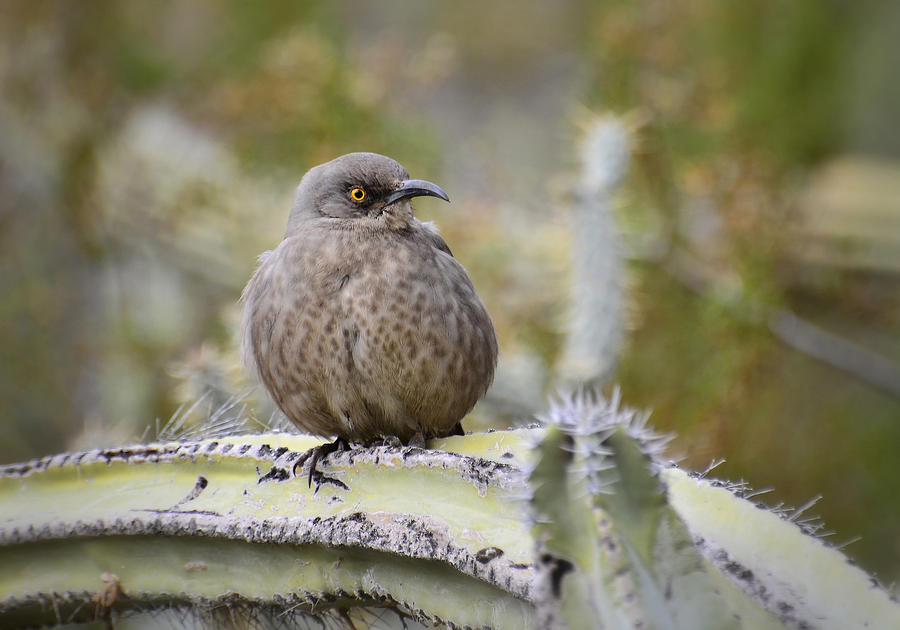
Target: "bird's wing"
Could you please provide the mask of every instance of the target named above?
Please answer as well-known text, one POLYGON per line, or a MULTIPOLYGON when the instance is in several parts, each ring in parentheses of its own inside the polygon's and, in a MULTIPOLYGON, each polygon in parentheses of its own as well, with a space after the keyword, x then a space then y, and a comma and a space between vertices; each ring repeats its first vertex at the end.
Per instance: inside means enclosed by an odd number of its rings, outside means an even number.
POLYGON ((437 227, 434 223, 429 221, 430 222, 419 222, 423 230, 430 240, 433 246, 451 256, 453 256, 452 252, 442 237, 439 235, 437 227))
POLYGON ((240 335, 241 357, 245 368, 252 374, 258 378, 259 374, 252 328, 253 328, 253 318, 259 307, 258 302, 261 296, 265 263, 271 254, 270 250, 259 256, 260 265, 244 289, 240 298, 242 305, 242 318, 240 335))
POLYGON ((265 252, 259 256, 260 265, 245 288, 240 299, 243 305, 241 329, 241 354, 243 362, 248 371, 257 375, 265 383, 267 378, 266 367, 260 363, 260 353, 265 353, 270 343, 274 328, 282 307, 282 301, 277 298, 286 294, 285 282, 299 283, 303 280, 297 278, 299 266, 290 265, 291 274, 284 273, 285 265, 278 260, 285 257, 285 246, 284 242, 274 250, 265 252))

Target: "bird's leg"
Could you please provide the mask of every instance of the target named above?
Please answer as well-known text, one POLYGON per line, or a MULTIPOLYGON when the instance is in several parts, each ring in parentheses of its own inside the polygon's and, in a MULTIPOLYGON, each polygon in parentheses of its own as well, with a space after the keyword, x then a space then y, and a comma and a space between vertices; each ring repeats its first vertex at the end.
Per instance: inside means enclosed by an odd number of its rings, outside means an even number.
MULTIPOLYGON (((426 448, 426 440, 423 431, 419 430, 411 437, 406 446, 421 448, 426 448)), ((462 427, 461 422, 458 422, 447 436, 453 436, 455 435, 464 436, 465 432, 462 427)))
POLYGON ((311 487, 313 478, 315 477, 318 485, 321 481, 326 479, 322 473, 316 470, 316 466, 321 459, 334 452, 344 450, 348 450, 350 446, 346 439, 339 437, 332 442, 325 443, 307 450, 295 463, 293 469, 294 474, 297 475, 297 470, 302 468, 306 461, 311 459, 310 463, 308 479, 309 488, 311 487))
POLYGON ((423 431, 419 430, 411 437, 408 443, 408 446, 413 447, 422 448, 422 449, 426 448, 426 444, 424 435, 423 431))

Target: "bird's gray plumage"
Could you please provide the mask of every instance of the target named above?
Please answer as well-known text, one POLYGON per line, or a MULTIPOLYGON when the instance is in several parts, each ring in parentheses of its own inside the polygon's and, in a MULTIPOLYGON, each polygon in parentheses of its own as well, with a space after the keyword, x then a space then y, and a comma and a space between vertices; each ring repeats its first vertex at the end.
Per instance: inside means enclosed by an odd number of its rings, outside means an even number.
POLYGON ((420 180, 410 180, 407 171, 392 159, 373 153, 352 153, 311 169, 298 186, 283 242, 266 257, 243 292, 242 351, 245 364, 256 373, 280 409, 298 427, 313 434, 366 442, 381 436, 396 436, 405 441, 420 433, 426 437, 448 435, 490 386, 497 358, 497 340, 492 322, 466 273, 434 228, 414 218, 409 198, 422 195, 447 197, 436 185, 420 180), (352 196, 356 187, 364 191, 364 200, 356 201, 352 196))

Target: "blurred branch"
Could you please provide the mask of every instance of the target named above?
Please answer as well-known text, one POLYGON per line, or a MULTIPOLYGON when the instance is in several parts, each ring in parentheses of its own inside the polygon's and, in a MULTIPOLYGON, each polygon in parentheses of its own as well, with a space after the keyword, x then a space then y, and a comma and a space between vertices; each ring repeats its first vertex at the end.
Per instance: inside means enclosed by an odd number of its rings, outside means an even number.
MULTIPOLYGON (((765 322, 771 333, 783 343, 797 351, 817 359, 893 396, 900 399, 900 366, 887 358, 839 335, 828 331, 802 318, 787 308, 767 308, 761 304, 751 304, 748 309, 744 293, 736 295, 731 291, 726 301, 733 304, 741 304, 741 308, 732 309, 733 314, 745 321, 756 323, 765 322)), ((667 274, 692 291, 703 296, 721 291, 721 282, 717 281, 714 274, 682 250, 677 249, 670 252, 668 257, 657 262, 667 274)))
POLYGON ((823 329, 799 317, 788 309, 778 309, 773 312, 768 321, 768 329, 783 342, 795 349, 840 369, 900 399, 900 366, 886 358, 861 346, 823 329))

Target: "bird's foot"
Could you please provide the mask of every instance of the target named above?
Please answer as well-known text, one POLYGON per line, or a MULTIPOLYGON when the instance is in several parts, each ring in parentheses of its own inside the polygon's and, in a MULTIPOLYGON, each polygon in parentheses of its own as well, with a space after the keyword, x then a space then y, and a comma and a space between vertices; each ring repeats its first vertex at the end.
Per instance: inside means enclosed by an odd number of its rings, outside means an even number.
POLYGON ((349 442, 343 438, 339 437, 332 442, 327 443, 311 448, 301 455, 295 463, 293 469, 294 476, 297 476, 297 471, 302 469, 305 463, 310 459, 308 478, 308 484, 311 488, 314 477, 318 488, 321 483, 334 483, 345 487, 343 483, 338 480, 326 476, 316 468, 319 461, 331 454, 338 451, 349 450, 350 446, 349 442))
MULTIPOLYGON (((425 449, 427 448, 425 435, 423 431, 419 430, 405 443, 398 436, 383 436, 372 445, 400 447, 405 446, 425 449)), ((463 436, 465 432, 462 427, 461 423, 457 423, 447 435, 452 436, 456 435, 463 436)))
POLYGON ((402 447, 403 443, 398 436, 388 435, 390 436, 383 436, 378 439, 371 444, 373 446, 398 447, 402 447))

